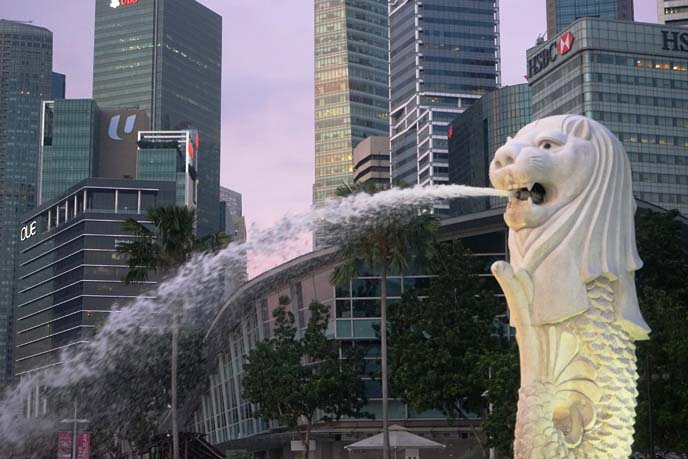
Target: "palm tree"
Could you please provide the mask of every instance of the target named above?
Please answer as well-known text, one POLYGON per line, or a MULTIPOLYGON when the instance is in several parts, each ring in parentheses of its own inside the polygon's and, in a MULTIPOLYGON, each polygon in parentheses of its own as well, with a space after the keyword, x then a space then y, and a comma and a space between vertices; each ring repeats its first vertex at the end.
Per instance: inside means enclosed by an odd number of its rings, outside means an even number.
MULTIPOLYGON (((408 254, 413 254, 418 259, 424 259, 432 252, 438 227, 436 217, 417 208, 395 209, 391 212, 373 219, 351 222, 356 228, 353 232, 344 230, 344 235, 338 238, 340 262, 332 273, 332 281, 339 286, 348 286, 350 281, 358 274, 360 268, 365 264, 371 269, 379 269, 381 281, 381 320, 380 325, 383 437, 383 459, 390 459, 388 420, 388 380, 387 357, 387 277, 391 269, 401 273, 408 269, 408 254)), ((381 191, 371 183, 365 182, 361 184, 346 184, 339 187, 335 193, 340 197, 346 197, 356 193, 364 192, 370 194, 381 191)))
MULTIPOLYGON (((128 255, 129 268, 124 280, 126 284, 144 281, 152 271, 164 278, 172 275, 197 252, 206 250, 215 251, 225 247, 230 241, 229 236, 221 232, 199 239, 196 234, 196 209, 185 207, 161 207, 148 210, 148 216, 155 229, 153 230, 132 218, 125 221, 123 229, 135 236, 134 240, 120 244, 117 248, 118 252, 128 255)), ((177 419, 177 373, 178 368, 179 314, 178 305, 174 304, 172 313, 171 374, 171 404, 173 459, 179 459, 179 435, 177 419)))

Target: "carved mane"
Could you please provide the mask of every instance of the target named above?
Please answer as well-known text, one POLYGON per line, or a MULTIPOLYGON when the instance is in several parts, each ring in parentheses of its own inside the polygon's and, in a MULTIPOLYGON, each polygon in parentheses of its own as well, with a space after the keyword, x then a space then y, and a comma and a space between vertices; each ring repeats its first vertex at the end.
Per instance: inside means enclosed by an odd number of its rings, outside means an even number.
POLYGON ((643 266, 635 244, 634 217, 636 206, 632 193, 630 164, 620 141, 604 126, 583 116, 573 115, 562 115, 547 118, 548 122, 558 121, 562 132, 591 142, 594 148, 594 172, 583 193, 558 211, 541 226, 533 229, 509 232, 509 244, 512 265, 522 268, 532 274, 534 287, 533 300, 534 307, 533 316, 537 324, 553 324, 577 315, 588 309, 586 283, 604 275, 615 283, 614 307, 622 326, 635 340, 648 339, 649 328, 640 314, 634 280, 634 272, 643 266), (576 291, 552 296, 553 287, 576 291), (570 281, 577 276, 581 283, 570 281), (577 299, 572 305, 571 298, 577 299))

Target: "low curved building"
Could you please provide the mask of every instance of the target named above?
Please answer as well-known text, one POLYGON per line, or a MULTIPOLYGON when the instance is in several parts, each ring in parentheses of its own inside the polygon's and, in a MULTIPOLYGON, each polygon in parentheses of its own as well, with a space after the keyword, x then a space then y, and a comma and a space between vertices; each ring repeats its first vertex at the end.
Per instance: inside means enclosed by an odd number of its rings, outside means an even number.
MULTIPOLYGON (((337 288, 329 280, 336 263, 336 252, 330 247, 298 257, 256 277, 237 290, 221 309, 209 328, 208 337, 210 353, 209 361, 213 363, 208 391, 197 400, 190 429, 205 434, 211 443, 229 454, 233 451, 247 450, 255 453, 256 457, 269 459, 298 457, 291 449, 291 441, 298 440, 298 435, 268 420, 255 418, 252 406, 242 396, 242 370, 248 352, 261 340, 269 338, 274 322, 272 312, 278 305, 279 297, 286 295, 291 299, 290 307, 299 328, 307 326, 309 304, 315 300, 332 308, 328 334, 345 345, 353 341, 369 343, 372 349, 366 357, 368 370, 376 371, 379 359, 376 334, 380 311, 380 278, 372 273, 362 273, 346 288, 337 288)), ((463 458, 480 457, 479 450, 470 432, 470 426, 464 421, 450 422, 438 411, 418 413, 398 400, 389 400, 390 423, 402 424, 412 432, 447 445, 446 450, 424 452, 423 457, 429 459, 443 457, 463 458)), ((381 428, 381 386, 379 381, 367 380, 365 384, 368 400, 366 411, 375 415, 377 419, 361 419, 316 424, 313 435, 316 445, 314 457, 321 459, 379 457, 380 452, 348 453, 343 447, 379 432, 381 428)), ((444 220, 442 227, 445 239, 461 239, 477 256, 484 257, 486 269, 494 260, 506 258, 506 229, 501 216, 503 210, 499 209, 469 216, 444 220)), ((398 301, 406 289, 427 284, 430 278, 426 275, 392 273, 387 286, 390 302, 398 301)))

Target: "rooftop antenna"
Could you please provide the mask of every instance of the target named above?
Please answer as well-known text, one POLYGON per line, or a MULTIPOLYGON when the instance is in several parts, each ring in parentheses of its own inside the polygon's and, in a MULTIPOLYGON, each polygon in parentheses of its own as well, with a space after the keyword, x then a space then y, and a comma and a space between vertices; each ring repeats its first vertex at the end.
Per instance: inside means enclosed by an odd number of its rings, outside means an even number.
POLYGON ((539 45, 545 42, 545 36, 546 32, 542 32, 544 33, 539 34, 536 40, 535 44, 538 45, 539 45))

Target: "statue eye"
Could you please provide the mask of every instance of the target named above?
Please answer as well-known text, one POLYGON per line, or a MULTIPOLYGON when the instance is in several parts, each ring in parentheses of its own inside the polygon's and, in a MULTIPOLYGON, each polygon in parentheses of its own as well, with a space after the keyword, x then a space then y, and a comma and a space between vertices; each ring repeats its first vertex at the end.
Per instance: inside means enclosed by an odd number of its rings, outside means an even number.
POLYGON ((555 142, 550 140, 543 140, 539 142, 538 147, 541 149, 546 150, 550 150, 557 147, 559 145, 555 142))

